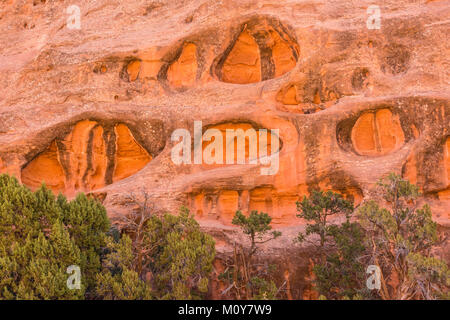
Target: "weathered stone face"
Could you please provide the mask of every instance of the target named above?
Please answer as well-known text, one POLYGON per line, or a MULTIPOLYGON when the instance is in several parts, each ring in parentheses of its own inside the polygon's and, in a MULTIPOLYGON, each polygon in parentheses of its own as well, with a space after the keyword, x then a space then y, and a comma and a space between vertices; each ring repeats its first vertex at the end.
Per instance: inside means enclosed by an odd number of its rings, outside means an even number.
POLYGON ((358 154, 371 156, 384 155, 399 149, 404 143, 404 136, 399 119, 394 117, 389 109, 381 109, 374 112, 368 112, 361 115, 356 122, 352 130, 351 138, 354 149, 358 154))
MULTIPOLYGON (((219 253, 229 252, 231 242, 241 237, 230 224, 235 210, 268 212, 284 235, 263 249, 269 255, 285 255, 293 249, 292 237, 305 226, 296 216, 296 202, 316 188, 331 189, 358 203, 375 195, 372 186, 384 175, 393 171, 401 174, 420 187, 439 224, 448 228, 450 211, 450 111, 446 11, 449 3, 442 1, 384 1, 381 10, 381 29, 367 29, 367 8, 373 1, 359 1, 357 7, 346 1, 215 1, 159 1, 150 5, 143 0, 113 6, 102 0, 79 5, 82 13, 80 30, 66 28, 66 4, 62 2, 9 0, 0 3, 0 158, 0 171, 14 174, 26 185, 36 189, 43 180, 53 190, 72 196, 78 191, 101 194, 110 213, 127 213, 126 193, 147 191, 159 209, 174 212, 185 203, 217 241, 219 253), (174 164, 170 153, 176 142, 170 138, 175 129, 187 129, 194 138, 194 121, 202 121, 203 129, 279 129, 279 168, 274 175, 261 175, 261 163, 249 164, 249 146, 243 146, 246 164, 174 164)), ((288 265, 306 266, 309 260, 289 253, 288 265)))

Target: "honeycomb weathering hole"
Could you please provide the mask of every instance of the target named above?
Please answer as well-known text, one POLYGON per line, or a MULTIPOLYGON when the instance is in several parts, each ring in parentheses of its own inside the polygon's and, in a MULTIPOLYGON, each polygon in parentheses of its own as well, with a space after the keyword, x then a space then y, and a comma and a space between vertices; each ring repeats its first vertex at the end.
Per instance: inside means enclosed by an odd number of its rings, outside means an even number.
POLYGON ((130 81, 134 81, 138 78, 140 71, 141 65, 141 61, 137 60, 132 60, 127 64, 126 69, 128 76, 128 80, 130 81))
POLYGON ((102 126, 95 121, 85 120, 76 124, 70 133, 62 139, 56 138, 49 147, 27 164, 22 170, 21 177, 23 183, 33 189, 38 188, 43 181, 53 192, 60 192, 70 195, 78 191, 88 191, 97 189, 132 175, 143 168, 152 158, 144 148, 136 141, 128 127, 124 124, 118 124, 113 127, 102 126))
POLYGON ((302 76, 302 78, 294 82, 289 83, 281 88, 276 95, 277 107, 281 111, 305 114, 315 113, 330 107, 336 103, 343 95, 337 88, 337 87, 326 79, 324 79, 322 75, 312 75, 311 77, 302 76))
MULTIPOLYGON (((274 149, 278 146, 278 150, 279 152, 282 146, 280 139, 268 129, 267 132, 267 139, 261 140, 258 129, 253 126, 252 124, 243 122, 239 123, 228 122, 211 126, 206 129, 216 130, 220 131, 222 138, 221 146, 223 147, 222 154, 223 158, 222 163, 227 164, 227 152, 232 151, 234 157, 233 164, 239 163, 238 158, 242 156, 247 164, 250 160, 254 160, 262 156, 271 155, 273 151, 272 148, 272 143, 274 139, 278 139, 278 144, 274 144, 274 149), (252 145, 253 140, 256 145, 252 145), (230 131, 233 136, 230 136, 230 131)), ((203 154, 211 154, 214 158, 216 150, 214 146, 215 140, 215 136, 209 141, 202 140, 202 150, 203 154)))
POLYGON ((238 35, 225 51, 219 59, 215 69, 216 74, 221 81, 230 83, 243 84, 254 83, 278 77, 286 73, 294 68, 297 62, 299 54, 299 47, 294 37, 288 33, 288 29, 275 19, 263 18, 254 18, 243 24, 238 35))
POLYGON ((450 137, 448 137, 445 142, 444 145, 444 164, 446 175, 446 183, 447 189, 442 191, 438 194, 440 200, 450 200, 450 137))
POLYGON ((363 113, 357 120, 351 131, 351 140, 355 151, 360 155, 375 156, 379 156, 387 154, 400 148, 405 143, 405 138, 403 130, 399 120, 398 116, 392 114, 389 109, 378 109, 380 110, 363 113))
POLYGON ((283 104, 290 105, 295 105, 299 104, 299 100, 297 96, 297 90, 295 85, 292 85, 288 87, 288 89, 283 93, 285 94, 281 94, 278 98, 283 104))

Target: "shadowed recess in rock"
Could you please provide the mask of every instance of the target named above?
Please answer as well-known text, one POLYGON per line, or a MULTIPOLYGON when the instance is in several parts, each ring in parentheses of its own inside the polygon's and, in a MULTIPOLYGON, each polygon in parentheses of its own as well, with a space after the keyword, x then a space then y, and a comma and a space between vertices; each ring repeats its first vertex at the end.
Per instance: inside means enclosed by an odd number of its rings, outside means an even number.
POLYGON ((25 167, 22 172, 22 182, 29 187, 38 188, 43 180, 49 188, 54 191, 63 191, 65 186, 64 173, 58 158, 58 149, 56 145, 56 141, 53 141, 47 149, 25 167))
POLYGON ((303 114, 311 114, 328 108, 335 104, 342 95, 338 90, 337 92, 335 85, 332 83, 327 84, 326 80, 321 76, 315 76, 315 78, 304 78, 293 83, 290 83, 279 90, 276 96, 276 100, 282 104, 277 104, 277 109, 288 112, 291 112, 303 114))
POLYGON ((224 63, 222 70, 222 81, 226 82, 243 84, 248 83, 252 83, 261 81, 261 65, 259 48, 254 38, 246 30, 240 34, 233 48, 224 63))
POLYGON ((118 124, 114 126, 103 126, 95 121, 85 120, 77 123, 69 134, 62 139, 56 138, 48 148, 28 163, 22 170, 21 177, 23 183, 33 189, 38 188, 43 181, 52 191, 72 195, 78 191, 88 191, 97 189, 132 175, 143 168, 152 158, 145 149, 141 147, 125 124, 118 124))
POLYGON ((113 182, 123 179, 133 174, 138 171, 151 161, 151 157, 144 148, 137 143, 128 127, 122 123, 115 126, 116 140, 115 167, 113 178, 113 182))

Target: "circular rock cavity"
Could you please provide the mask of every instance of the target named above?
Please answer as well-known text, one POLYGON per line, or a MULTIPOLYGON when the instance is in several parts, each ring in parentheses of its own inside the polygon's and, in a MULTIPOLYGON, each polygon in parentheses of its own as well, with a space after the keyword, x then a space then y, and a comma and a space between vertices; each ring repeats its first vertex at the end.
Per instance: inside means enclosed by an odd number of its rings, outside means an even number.
POLYGON ((299 47, 293 35, 289 32, 287 27, 277 20, 272 18, 266 18, 256 17, 242 24, 238 33, 225 51, 216 61, 214 69, 215 73, 219 79, 224 82, 239 84, 243 84, 254 83, 278 77, 286 73, 294 68, 297 62, 299 54, 299 47))
POLYGON ((447 137, 447 138, 444 144, 444 163, 446 175, 446 189, 440 192, 439 193, 439 199, 442 200, 450 201, 450 137, 447 137))
POLYGON ((120 123, 113 126, 103 126, 95 121, 85 120, 77 123, 69 134, 62 139, 58 138, 52 141, 48 148, 39 154, 22 169, 21 176, 23 183, 33 189, 38 188, 43 182, 53 191, 71 195, 78 191, 86 192, 97 189, 132 175, 140 170, 152 160, 152 156, 136 141, 128 126, 120 123))

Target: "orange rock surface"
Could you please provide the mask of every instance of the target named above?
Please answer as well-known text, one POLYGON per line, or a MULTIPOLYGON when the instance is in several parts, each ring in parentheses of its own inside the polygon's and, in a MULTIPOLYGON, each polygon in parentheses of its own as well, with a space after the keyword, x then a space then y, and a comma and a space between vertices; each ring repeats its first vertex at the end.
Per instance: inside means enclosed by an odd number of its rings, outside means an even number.
POLYGON ((113 182, 115 182, 130 176, 144 167, 152 158, 144 148, 138 144, 127 126, 123 124, 119 124, 115 127, 116 141, 115 164, 113 176, 113 182))
MULTIPOLYGON (((450 137, 448 137, 444 145, 444 164, 446 171, 446 177, 447 189, 440 192, 439 193, 439 198, 444 201, 449 201, 450 203, 450 137)), ((447 214, 450 216, 450 213, 447 214)))
POLYGON ((188 87, 194 84, 196 79, 198 66, 197 62, 196 51, 197 50, 196 45, 191 43, 186 43, 183 47, 179 57, 174 63, 170 65, 167 76, 169 83, 174 87, 188 87))
POLYGON ((45 151, 37 158, 26 166, 22 171, 22 182, 28 186, 35 188, 39 187, 44 182, 51 189, 57 192, 65 189, 64 173, 58 159, 58 151, 55 140, 53 141, 46 151, 45 151))
MULTIPOLYGON (((213 158, 211 161, 220 162, 224 164, 231 162, 231 164, 246 163, 256 162, 258 158, 272 154, 272 139, 280 139, 268 130, 260 132, 259 129, 248 123, 224 123, 207 128, 215 134, 215 130, 221 136, 220 143, 223 147, 222 150, 216 150, 214 142, 215 140, 215 136, 208 137, 208 141, 204 138, 202 144, 203 154, 211 154, 213 158), (226 155, 228 151, 229 156, 226 155), (222 156, 220 159, 220 153, 222 156)), ((278 140, 278 146, 281 144, 278 140)), ((279 147, 276 151, 280 149, 279 147)))
POLYGON ((141 64, 142 63, 138 60, 132 60, 127 66, 127 73, 129 77, 129 81, 134 81, 138 78, 140 70, 141 64))
MULTIPOLYGON (((102 0, 78 3, 81 11, 80 30, 67 28, 67 3, 60 1, 0 1, 0 171, 12 174, 34 190, 44 181, 53 190, 72 197, 78 190, 100 195, 113 221, 134 208, 126 195, 146 191, 159 211, 177 212, 183 203, 195 214, 202 228, 217 238, 218 256, 230 254, 233 243, 245 239, 230 222, 236 210, 260 210, 271 214, 275 228, 284 234, 279 238, 262 246, 262 259, 278 259, 281 277, 288 268, 292 298, 314 296, 306 284, 312 248, 294 246, 292 238, 305 228, 305 222, 296 217, 296 202, 316 189, 333 190, 358 203, 375 197, 374 184, 390 171, 401 174, 419 186, 423 194, 421 201, 429 203, 435 220, 446 233, 450 225, 450 110, 447 32, 448 3, 444 1, 405 1, 387 0, 382 3, 381 29, 368 29, 366 9, 375 2, 367 0, 358 1, 357 6, 342 1, 204 0, 160 1, 154 6, 143 0, 122 2, 118 7, 102 0), (279 146, 277 169, 272 175, 260 174, 267 164, 252 161, 250 146, 232 141, 230 148, 243 153, 244 164, 175 164, 170 153, 176 142, 171 139, 174 130, 184 129, 191 134, 191 152, 194 148, 194 124, 202 120, 203 132, 214 127, 223 135, 226 129, 278 129, 279 135, 269 137, 268 146, 277 139, 279 146)), ((212 146, 212 141, 203 141, 202 151, 212 146)))
POLYGON ((290 71, 295 67, 298 57, 299 49, 294 37, 290 36, 279 22, 268 18, 263 18, 259 19, 252 19, 242 25, 242 31, 223 57, 225 60, 218 65, 219 69, 219 79, 225 82, 240 84, 254 83, 272 78, 279 77, 290 71))

